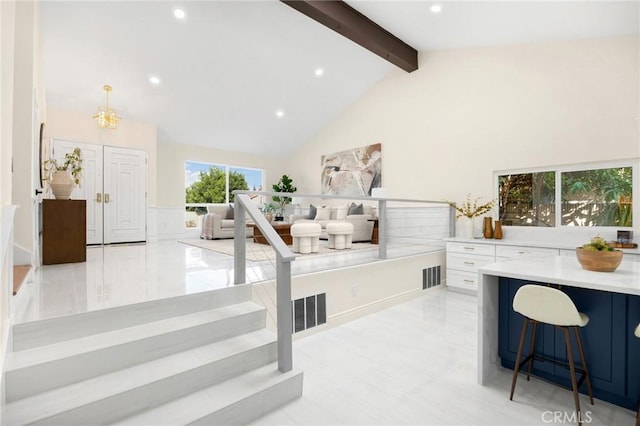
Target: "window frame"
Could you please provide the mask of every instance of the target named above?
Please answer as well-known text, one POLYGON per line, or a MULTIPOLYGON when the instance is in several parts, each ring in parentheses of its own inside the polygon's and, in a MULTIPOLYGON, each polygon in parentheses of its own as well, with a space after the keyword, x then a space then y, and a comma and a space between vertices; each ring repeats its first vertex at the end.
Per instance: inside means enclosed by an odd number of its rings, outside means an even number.
MULTIPOLYGON (((495 199, 499 199, 499 176, 505 175, 550 172, 555 172, 555 225, 551 227, 525 226, 519 225, 509 225, 509 228, 519 229, 523 228, 530 229, 584 229, 593 232, 594 228, 604 232, 613 231, 620 229, 625 230, 633 230, 637 225, 636 221, 640 221, 640 208, 639 204, 640 198, 640 181, 638 173, 640 170, 640 158, 629 158, 631 159, 613 160, 538 167, 498 170, 493 172, 494 191, 493 191, 495 199), (633 224, 631 227, 619 226, 574 226, 562 224, 562 173, 617 168, 623 167, 631 167, 632 171, 632 201, 633 205, 632 210, 633 224)), ((499 204, 495 208, 499 215, 499 204)))

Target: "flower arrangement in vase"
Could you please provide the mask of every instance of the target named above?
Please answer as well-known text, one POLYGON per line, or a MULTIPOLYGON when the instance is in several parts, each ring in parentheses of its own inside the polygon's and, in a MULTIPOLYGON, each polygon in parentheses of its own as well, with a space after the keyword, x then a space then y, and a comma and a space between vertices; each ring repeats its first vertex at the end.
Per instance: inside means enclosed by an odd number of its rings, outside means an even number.
POLYGON ((454 202, 446 201, 450 206, 456 210, 456 218, 466 217, 468 220, 466 226, 466 233, 467 238, 473 238, 473 219, 482 215, 490 211, 496 204, 495 200, 491 200, 485 203, 481 203, 480 201, 483 197, 476 197, 472 203, 470 193, 468 193, 464 202, 458 205, 454 202))
POLYGON ((56 199, 70 199, 71 194, 75 186, 80 186, 83 168, 82 167, 83 162, 80 148, 76 147, 72 152, 65 154, 64 162, 60 165, 55 158, 44 161, 45 178, 52 190, 56 199))

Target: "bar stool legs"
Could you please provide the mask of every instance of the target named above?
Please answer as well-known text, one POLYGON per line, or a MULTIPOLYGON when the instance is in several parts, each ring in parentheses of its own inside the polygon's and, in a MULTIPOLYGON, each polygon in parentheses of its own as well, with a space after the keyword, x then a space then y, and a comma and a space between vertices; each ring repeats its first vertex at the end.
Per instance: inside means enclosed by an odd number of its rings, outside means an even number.
MULTIPOLYGON (((570 333, 570 329, 573 329, 575 336, 585 381, 586 381, 589 398, 592 405, 594 404, 591 383, 581 340, 580 331, 577 326, 570 327, 558 326, 554 326, 558 329, 562 330, 564 334, 570 373, 576 413, 578 420, 578 425, 582 425, 582 416, 579 399, 579 384, 577 379, 570 333)), ((510 400, 513 400, 513 396, 519 372, 522 366, 527 362, 527 380, 531 379, 530 378, 534 356, 534 351, 538 321, 532 320, 525 317, 523 324, 512 380, 510 395, 510 400), (529 324, 532 324, 532 331, 529 354, 524 360, 521 360, 524 345, 529 324)), ((640 413, 636 425, 640 426, 640 413)))
POLYGON ((586 383, 591 405, 594 405, 593 394, 591 385, 590 376, 587 365, 586 359, 584 355, 583 344, 582 346, 581 333, 579 327, 573 327, 577 343, 582 366, 583 371, 584 369, 585 379, 586 383))

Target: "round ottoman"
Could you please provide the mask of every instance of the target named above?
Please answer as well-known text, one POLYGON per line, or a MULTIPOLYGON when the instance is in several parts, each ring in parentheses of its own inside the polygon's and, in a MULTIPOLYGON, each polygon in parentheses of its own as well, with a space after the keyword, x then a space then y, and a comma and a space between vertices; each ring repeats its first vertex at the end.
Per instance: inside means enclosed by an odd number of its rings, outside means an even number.
POLYGON ((328 237, 328 247, 338 250, 346 249, 350 249, 352 246, 353 224, 346 222, 331 222, 326 225, 326 230, 328 237))
POLYGON ((294 223, 291 227, 290 233, 293 239, 293 247, 291 251, 304 254, 319 252, 319 238, 321 234, 321 226, 319 223, 304 222, 300 223, 294 223))

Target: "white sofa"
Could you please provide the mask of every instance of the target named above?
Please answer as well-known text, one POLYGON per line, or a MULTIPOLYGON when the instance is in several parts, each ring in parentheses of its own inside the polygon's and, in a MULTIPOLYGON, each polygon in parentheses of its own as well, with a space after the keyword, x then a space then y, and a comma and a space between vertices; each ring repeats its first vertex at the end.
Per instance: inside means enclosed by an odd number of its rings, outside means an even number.
MULTIPOLYGON (((207 213, 201 217, 200 224, 201 231, 200 238, 203 239, 223 239, 234 238, 234 225, 233 206, 230 204, 207 204, 207 213)), ((253 235, 253 227, 246 227, 246 236, 249 237, 253 235)))
POLYGON ((354 203, 348 203, 335 206, 316 207, 315 215, 306 208, 306 213, 289 215, 289 223, 293 224, 300 221, 309 222, 316 222, 320 224, 322 229, 320 239, 328 240, 328 236, 326 230, 326 224, 338 221, 351 223, 353 226, 353 231, 352 242, 366 242, 371 241, 374 224, 373 219, 377 219, 375 208, 371 206, 362 205, 362 214, 349 214, 349 209, 354 203))

